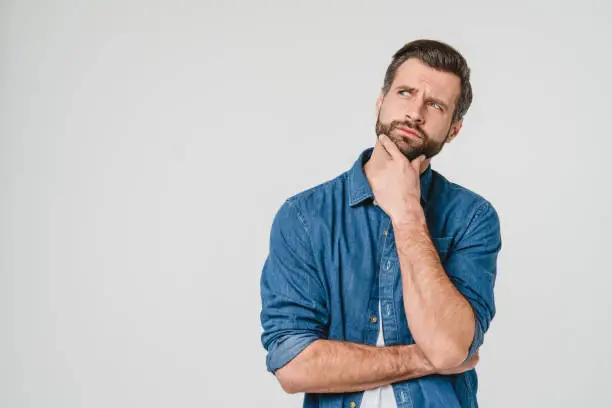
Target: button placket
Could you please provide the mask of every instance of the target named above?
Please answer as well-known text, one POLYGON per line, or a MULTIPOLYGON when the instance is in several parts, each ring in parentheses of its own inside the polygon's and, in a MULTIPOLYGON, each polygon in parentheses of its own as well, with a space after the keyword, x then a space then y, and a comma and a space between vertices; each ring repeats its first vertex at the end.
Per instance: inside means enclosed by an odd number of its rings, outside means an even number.
POLYGON ((386 219, 384 223, 383 235, 385 235, 383 239, 383 246, 381 252, 381 258, 379 266, 380 273, 379 276, 379 287, 380 315, 379 317, 384 334, 385 344, 395 344, 398 340, 398 325, 393 307, 393 302, 394 284, 396 277, 393 272, 395 264, 394 255, 395 242, 394 242, 390 219, 386 219))

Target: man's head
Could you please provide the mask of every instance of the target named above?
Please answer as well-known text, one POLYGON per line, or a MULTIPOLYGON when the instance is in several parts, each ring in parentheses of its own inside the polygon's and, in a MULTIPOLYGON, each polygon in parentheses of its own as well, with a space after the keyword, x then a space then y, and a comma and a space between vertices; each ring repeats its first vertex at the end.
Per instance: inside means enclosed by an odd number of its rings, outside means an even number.
POLYGON ((393 141, 410 161, 424 153, 428 159, 439 153, 444 145, 456 137, 462 125, 463 118, 472 101, 472 91, 470 81, 470 71, 463 56, 449 45, 434 40, 417 40, 407 44, 395 53, 391 63, 387 69, 382 90, 377 102, 377 115, 376 132, 377 136, 384 133, 393 141), (410 131, 417 135, 410 135, 410 131))

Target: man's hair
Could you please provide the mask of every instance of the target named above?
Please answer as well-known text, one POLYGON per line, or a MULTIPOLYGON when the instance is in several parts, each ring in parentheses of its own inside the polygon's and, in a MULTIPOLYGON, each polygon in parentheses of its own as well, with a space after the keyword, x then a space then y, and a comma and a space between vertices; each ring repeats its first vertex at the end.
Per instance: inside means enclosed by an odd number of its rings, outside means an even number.
POLYGON ((454 122, 463 118, 471 104, 473 96, 470 81, 470 70, 464 57, 455 49, 449 45, 435 40, 419 39, 406 44, 394 54, 391 62, 386 71, 382 90, 384 95, 388 93, 395 78, 396 72, 400 65, 401 65, 410 58, 417 58, 425 64, 439 71, 452 73, 458 76, 461 82, 461 89, 457 101, 452 121, 454 122))

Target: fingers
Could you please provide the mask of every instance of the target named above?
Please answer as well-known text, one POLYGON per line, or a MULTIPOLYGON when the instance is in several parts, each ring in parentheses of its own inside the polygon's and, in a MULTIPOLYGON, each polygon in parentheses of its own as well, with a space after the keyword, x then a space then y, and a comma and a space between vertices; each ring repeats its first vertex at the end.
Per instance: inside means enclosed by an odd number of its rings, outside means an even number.
POLYGON ((381 139, 383 135, 380 135, 377 140, 377 142, 374 147, 373 156, 377 156, 380 155, 388 159, 391 159, 392 157, 385 147, 382 140, 381 139))
POLYGON ((382 133, 379 137, 379 141, 390 156, 394 159, 398 159, 403 156, 395 144, 387 135, 383 134, 382 133))
MULTIPOLYGON (((387 158, 395 159, 400 160, 405 160, 405 156, 399 149, 395 143, 385 134, 382 134, 378 137, 378 141, 375 146, 374 153, 376 155, 379 151, 383 151, 386 155, 387 158)), ((420 168, 422 164, 427 158, 425 155, 421 155, 409 163, 417 173, 420 173, 420 168)))

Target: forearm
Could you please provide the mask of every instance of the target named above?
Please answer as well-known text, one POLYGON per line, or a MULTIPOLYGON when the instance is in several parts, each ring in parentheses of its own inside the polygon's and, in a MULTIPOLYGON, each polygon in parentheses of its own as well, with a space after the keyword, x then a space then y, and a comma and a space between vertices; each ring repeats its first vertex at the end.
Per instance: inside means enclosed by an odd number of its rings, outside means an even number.
POLYGON ((474 314, 470 304, 455 287, 448 277, 440 261, 437 251, 430 238, 424 215, 419 207, 420 213, 416 210, 400 222, 394 222, 394 231, 399 259, 402 280, 404 307, 412 335, 430 361, 438 368, 446 368, 456 366, 464 360, 474 335, 474 314))
POLYGON ((275 375, 285 390, 290 393, 300 392, 321 393, 332 393, 362 391, 397 382, 429 375, 434 373, 433 366, 427 359, 418 345, 406 345, 379 347, 354 343, 329 340, 317 340, 310 345, 295 357, 290 363, 276 371, 275 375))

